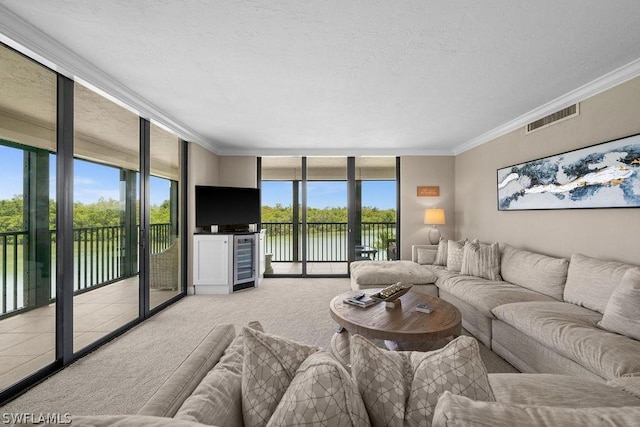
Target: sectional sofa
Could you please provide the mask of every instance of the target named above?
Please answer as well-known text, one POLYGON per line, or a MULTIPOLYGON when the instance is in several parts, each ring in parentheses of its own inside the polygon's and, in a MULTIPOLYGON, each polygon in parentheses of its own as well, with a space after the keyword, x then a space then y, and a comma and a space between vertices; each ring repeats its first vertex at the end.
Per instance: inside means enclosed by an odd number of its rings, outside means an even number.
POLYGON ((141 409, 136 415, 73 416, 73 425, 90 426, 179 426, 190 427, 206 425, 229 426, 278 425, 377 426, 437 426, 472 425, 497 426, 538 426, 545 425, 572 426, 599 425, 634 426, 640 417, 640 377, 618 378, 607 383, 565 375, 547 374, 487 374, 480 360, 477 342, 471 337, 461 336, 442 349, 430 353, 392 352, 377 348, 362 337, 353 337, 352 373, 348 371, 327 353, 320 349, 262 333, 258 322, 236 335, 234 325, 217 325, 141 409))
POLYGON ((435 352, 392 352, 379 348, 358 335, 351 338, 351 372, 324 350, 265 334, 257 322, 236 335, 234 325, 217 325, 136 415, 74 416, 74 425, 237 426, 249 425, 450 426, 476 425, 483 426, 574 426, 597 425, 637 426, 640 419, 640 269, 630 265, 594 259, 577 254, 566 260, 503 245, 461 241, 442 241, 436 246, 414 246, 413 261, 378 263, 366 261, 352 265, 352 288, 383 286, 385 281, 414 278, 416 291, 439 295, 460 308, 465 328, 524 373, 514 374, 486 374, 476 339, 462 335, 435 352))
MULTIPOLYGON (((522 372, 567 374, 602 381, 630 375, 640 375, 640 269, 631 265, 597 259, 574 253, 570 259, 553 257, 516 248, 506 244, 482 245, 476 242, 442 240, 439 245, 417 245, 412 248, 412 269, 424 269, 424 275, 433 274, 433 282, 414 285, 420 292, 436 295, 458 307, 462 314, 464 328, 522 372)), ((352 269, 352 287, 360 290, 372 286, 366 280, 367 275, 374 276, 375 265, 358 262, 352 269)))

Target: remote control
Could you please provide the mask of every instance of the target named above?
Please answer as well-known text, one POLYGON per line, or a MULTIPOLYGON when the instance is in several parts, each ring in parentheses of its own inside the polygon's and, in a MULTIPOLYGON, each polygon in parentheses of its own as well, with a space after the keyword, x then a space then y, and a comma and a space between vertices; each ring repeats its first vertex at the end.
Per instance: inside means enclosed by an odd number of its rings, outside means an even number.
POLYGON ((417 305, 416 306, 416 311, 422 312, 427 314, 432 312, 433 311, 433 307, 427 304, 419 304, 417 305))

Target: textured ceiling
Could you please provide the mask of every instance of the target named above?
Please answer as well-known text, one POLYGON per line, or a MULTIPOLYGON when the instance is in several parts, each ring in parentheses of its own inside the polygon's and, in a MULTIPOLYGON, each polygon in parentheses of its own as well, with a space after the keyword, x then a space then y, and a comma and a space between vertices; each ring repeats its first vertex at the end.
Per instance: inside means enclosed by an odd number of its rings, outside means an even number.
MULTIPOLYGON (((355 155, 449 153, 471 140, 640 58, 640 2, 636 0, 576 0, 562 1, 464 0, 456 1, 336 0, 314 1, 282 0, 257 1, 201 0, 3 0, 0 5, 63 46, 133 94, 187 129, 201 143, 221 154, 351 154, 355 155)), ((99 78, 68 70, 100 87, 99 78)))

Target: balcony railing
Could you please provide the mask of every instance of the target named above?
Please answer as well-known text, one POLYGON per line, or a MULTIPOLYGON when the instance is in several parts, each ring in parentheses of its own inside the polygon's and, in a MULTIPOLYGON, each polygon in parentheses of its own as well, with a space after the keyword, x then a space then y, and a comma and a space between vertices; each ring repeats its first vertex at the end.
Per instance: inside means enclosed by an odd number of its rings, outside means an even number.
MULTIPOLYGON (((347 239, 347 223, 307 223, 307 262, 348 262, 347 239)), ((262 228, 266 230, 265 252, 273 254, 272 262, 293 262, 301 260, 302 242, 301 236, 296 236, 293 223, 269 223, 262 223, 262 228)), ((379 249, 375 258, 380 261, 389 259, 388 252, 389 244, 396 241, 396 222, 362 222, 360 230, 361 239, 358 244, 379 249)), ((299 225, 298 230, 303 229, 299 225)))
MULTIPOLYGON (((125 274, 123 267, 124 245, 124 226, 106 226, 74 229, 74 292, 79 292, 123 279, 137 274, 137 266, 133 274, 125 274)), ((29 264, 39 269, 38 263, 28 259, 28 243, 29 237, 27 231, 0 233, 0 318, 28 308, 25 298, 25 285, 29 264)), ((170 223, 150 224, 150 246, 152 254, 166 250, 173 242, 170 223)), ((55 273, 56 235, 56 230, 51 230, 51 267, 50 296, 53 301, 56 292, 55 273)), ((137 254, 137 245, 132 251, 137 254)))

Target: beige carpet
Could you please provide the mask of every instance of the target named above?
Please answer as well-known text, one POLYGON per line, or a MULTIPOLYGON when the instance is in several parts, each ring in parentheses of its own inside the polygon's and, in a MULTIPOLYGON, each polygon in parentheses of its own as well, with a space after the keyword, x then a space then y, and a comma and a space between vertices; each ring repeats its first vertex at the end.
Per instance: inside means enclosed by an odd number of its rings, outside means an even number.
MULTIPOLYGON (((350 290, 349 279, 265 279, 260 287, 231 295, 209 296, 189 296, 41 383, 21 396, 0 408, 0 412, 8 412, 92 414, 134 414, 217 323, 233 323, 238 328, 252 320, 259 320, 267 332, 284 336, 306 343, 328 348, 336 326, 329 314, 329 302, 335 295, 350 290)), ((482 356, 489 372, 517 372, 513 367, 480 344, 482 356)))

